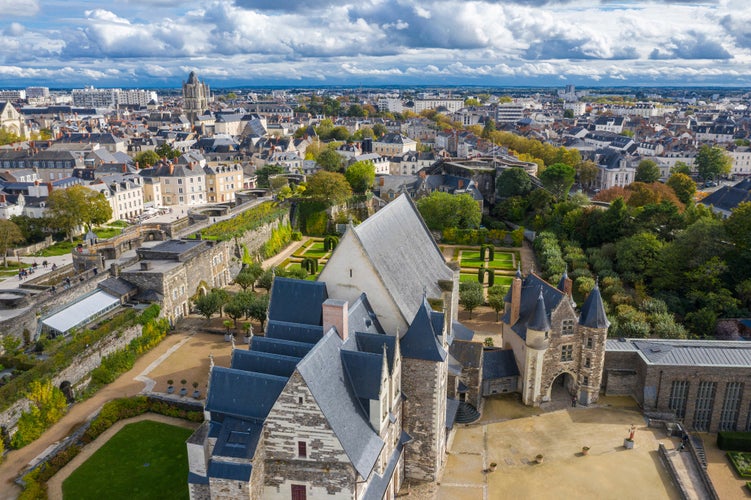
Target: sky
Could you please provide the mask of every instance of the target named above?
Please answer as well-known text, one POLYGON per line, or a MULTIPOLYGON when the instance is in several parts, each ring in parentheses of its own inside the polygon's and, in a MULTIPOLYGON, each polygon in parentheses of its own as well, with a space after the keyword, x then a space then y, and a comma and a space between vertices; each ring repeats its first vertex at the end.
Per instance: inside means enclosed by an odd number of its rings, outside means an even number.
POLYGON ((484 0, 476 1, 454 0, 117 0, 108 2, 73 0, 0 0, 0 88, 43 85, 55 88, 85 87, 179 87, 191 70, 214 88, 238 86, 419 85, 544 86, 562 87, 567 84, 583 86, 751 86, 751 5, 748 0, 484 0))

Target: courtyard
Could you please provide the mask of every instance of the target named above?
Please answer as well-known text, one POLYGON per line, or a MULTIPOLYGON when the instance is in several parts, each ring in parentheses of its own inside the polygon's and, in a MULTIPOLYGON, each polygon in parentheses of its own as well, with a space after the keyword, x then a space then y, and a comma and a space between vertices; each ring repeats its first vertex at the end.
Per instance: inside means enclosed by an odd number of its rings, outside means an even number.
POLYGON ((433 492, 414 492, 420 498, 457 499, 545 498, 654 499, 678 499, 679 495, 658 455, 657 448, 661 441, 669 448, 674 447, 662 430, 647 428, 643 418, 634 405, 627 400, 606 400, 600 408, 570 408, 544 413, 538 409, 526 408, 518 404, 515 394, 487 400, 483 417, 479 424, 457 428, 442 478, 433 492), (622 446, 632 424, 636 426, 635 449, 627 450, 622 446), (494 472, 488 471, 492 462, 498 465, 494 472), (542 454, 541 464, 536 458, 542 454), (585 455, 582 449, 589 447, 585 455))

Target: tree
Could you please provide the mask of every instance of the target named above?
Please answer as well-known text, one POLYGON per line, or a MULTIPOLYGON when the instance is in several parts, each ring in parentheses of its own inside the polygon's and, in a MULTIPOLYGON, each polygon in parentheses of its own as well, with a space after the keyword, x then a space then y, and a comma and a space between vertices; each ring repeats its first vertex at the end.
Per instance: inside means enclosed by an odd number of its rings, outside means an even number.
POLYGON ((692 201, 697 189, 696 184, 689 176, 683 173, 673 173, 667 181, 667 185, 672 188, 679 200, 684 204, 688 204, 692 201))
POLYGON ((469 314, 471 319, 473 310, 483 303, 483 288, 481 284, 476 282, 464 282, 460 284, 460 295, 459 302, 469 314))
POLYGON ((575 171, 573 167, 563 163, 556 163, 546 168, 539 176, 540 180, 545 188, 549 190, 557 199, 566 199, 575 179, 575 171))
POLYGON ((599 168, 597 164, 591 160, 587 160, 578 165, 578 175, 579 181, 583 187, 591 187, 597 179, 599 172, 599 168))
POLYGON ((8 249, 12 247, 16 244, 24 241, 23 235, 20 229, 16 224, 9 220, 4 219, 0 219, 0 252, 2 252, 3 257, 4 267, 8 268, 7 253, 8 249))
POLYGON ((496 181, 496 187, 498 196, 502 198, 506 198, 514 196, 526 196, 534 188, 530 178, 523 168, 517 167, 513 167, 502 170, 496 181))
POLYGON ((155 149, 156 154, 162 157, 173 160, 178 158, 183 154, 180 150, 172 148, 171 144, 164 142, 155 149))
POLYGON ((632 236, 620 239, 616 243, 616 265, 617 271, 623 275, 624 279, 629 281, 634 282, 640 278, 647 268, 657 257, 660 253, 663 247, 663 243, 654 234, 647 232, 643 232, 632 236))
POLYGON ((112 209, 103 194, 80 185, 76 185, 62 190, 53 190, 48 197, 48 209, 51 221, 55 228, 65 232, 72 243, 73 239, 73 231, 78 227, 83 225, 90 229, 93 224, 101 224, 112 218, 112 209))
POLYGON ((211 316, 218 313, 223 304, 220 296, 212 291, 207 294, 201 295, 194 301, 194 305, 201 315, 205 317, 207 321, 210 320, 211 316))
POLYGON ((11 144, 18 142, 22 142, 24 139, 20 136, 9 130, 3 127, 0 127, 0 145, 4 145, 11 144))
POLYGON ((728 237, 736 246, 740 251, 751 251, 751 202, 742 202, 732 212, 730 216, 725 220, 723 225, 728 237))
POLYGON ((269 294, 264 294, 262 295, 255 295, 247 310, 248 316, 260 322, 261 329, 263 329, 267 316, 269 301, 269 294))
POLYGON ((343 170, 344 158, 334 150, 326 148, 316 157, 316 163, 325 170, 331 172, 339 172, 343 170))
POLYGON ((17 225, 20 230, 25 241, 29 243, 34 243, 43 241, 45 238, 47 228, 51 225, 43 218, 31 217, 27 215, 15 215, 10 217, 10 221, 17 225))
POLYGON ((257 184, 259 188, 270 188, 269 177, 272 176, 284 173, 284 169, 281 165, 267 164, 262 167, 257 169, 256 168, 257 184))
POLYGON ((670 170, 670 174, 680 173, 684 174, 691 177, 691 167, 686 163, 681 161, 677 161, 670 170))
POLYGON ((352 190, 344 175, 339 173, 324 170, 314 173, 308 180, 305 195, 318 201, 323 201, 330 205, 334 205, 342 203, 351 197, 352 190))
POLYGON ((634 180, 637 182, 651 183, 659 181, 660 176, 660 170, 656 162, 649 160, 642 160, 637 167, 634 180))
POLYGON ((565 109, 563 115, 563 117, 569 119, 573 119, 575 115, 573 109, 565 109))
POLYGON ((379 138, 383 136, 388 133, 388 130, 384 124, 380 123, 375 123, 373 126, 373 132, 376 138, 379 138))
POLYGON ((721 147, 702 145, 695 159, 696 170, 700 178, 704 180, 710 179, 726 175, 730 172, 732 161, 729 155, 721 147))
POLYGON ((364 193, 371 189, 375 180, 375 167, 372 161, 359 161, 354 163, 348 167, 344 174, 352 189, 356 193, 364 193))
POLYGON ((263 268, 260 263, 254 261, 244 265, 237 277, 235 278, 235 282, 243 288, 244 291, 249 286, 253 292, 254 290, 255 284, 264 272, 263 268), (241 279, 242 283, 236 279, 242 275, 244 276, 241 279), (243 286, 244 282, 246 286, 243 286))
POLYGON ((485 139, 489 139, 492 135, 492 133, 496 131, 495 121, 491 119, 487 119, 484 125, 481 135, 481 137, 485 139))
POLYGON ((139 168, 143 168, 150 167, 156 164, 161 158, 158 153, 152 150, 148 150, 137 153, 134 157, 134 160, 138 165, 139 168))
POLYGON ((504 298, 508 287, 501 285, 494 285, 488 288, 488 305, 495 311, 496 315, 496 322, 500 321, 499 320, 499 314, 505 307, 505 303, 504 298))
POLYGON ((469 229, 478 227, 482 216, 479 206, 470 194, 452 195, 445 192, 435 191, 428 196, 417 200, 416 205, 428 228, 439 231, 445 228, 452 228, 469 229))

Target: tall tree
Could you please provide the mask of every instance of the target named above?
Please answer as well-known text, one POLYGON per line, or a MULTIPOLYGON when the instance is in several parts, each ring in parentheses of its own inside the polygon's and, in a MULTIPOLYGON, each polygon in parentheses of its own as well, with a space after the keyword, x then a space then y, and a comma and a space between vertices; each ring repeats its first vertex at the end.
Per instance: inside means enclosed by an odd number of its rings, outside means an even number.
POLYGON ((588 188, 592 186, 597 179, 599 172, 599 168, 596 163, 590 160, 586 160, 579 164, 578 169, 578 175, 579 181, 583 187, 588 188))
POLYGON ((575 179, 575 169, 569 165, 562 163, 556 163, 547 167, 539 176, 540 180, 547 189, 558 199, 566 199, 575 179))
POLYGON ((223 304, 221 297, 212 291, 208 293, 200 296, 194 301, 194 305, 201 315, 205 317, 207 321, 210 320, 211 316, 219 312, 223 304))
POLYGON ((161 158, 158 153, 152 150, 148 150, 137 153, 134 157, 134 160, 138 165, 139 168, 146 168, 152 166, 158 162, 161 158))
POLYGON ((273 164, 267 164, 262 167, 257 169, 256 168, 257 183, 258 187, 263 188, 269 188, 270 186, 269 177, 272 176, 284 173, 284 169, 282 166, 273 164))
POLYGON ((340 172, 343 168, 344 161, 342 156, 340 155, 334 150, 326 148, 316 157, 316 163, 322 168, 330 172, 340 172))
POLYGON ((712 179, 721 176, 726 175, 730 172, 732 161, 730 157, 723 148, 715 146, 711 147, 703 144, 700 148, 695 159, 695 163, 698 175, 705 180, 712 179))
POLYGON ((637 182, 651 183, 659 181, 660 176, 660 170, 656 162, 652 160, 645 159, 638 164, 634 180, 637 182))
POLYGON ((93 224, 100 224, 109 220, 112 216, 112 209, 103 194, 80 185, 76 185, 62 190, 53 190, 48 197, 48 210, 50 214, 49 219, 55 228, 65 232, 72 243, 73 239, 73 232, 77 227, 85 226, 90 229, 93 224))
POLYGON ((19 227, 14 223, 9 220, 4 219, 0 219, 0 252, 2 252, 3 257, 4 267, 8 268, 7 253, 8 249, 16 244, 24 241, 23 235, 19 227))
POLYGON ((482 304, 484 299, 483 296, 483 288, 481 284, 477 282, 464 282, 460 284, 460 295, 459 302, 469 314, 470 320, 472 317, 472 311, 482 304))
POLYGON ((312 175, 308 180, 305 195, 319 201, 323 201, 331 205, 339 204, 347 200, 352 194, 351 188, 344 175, 339 173, 322 170, 312 175))
POLYGON ((375 178, 375 167, 372 161, 359 161, 354 163, 348 167, 344 175, 355 193, 364 193, 372 188, 375 178))
POLYGON ((496 186, 498 197, 505 198, 515 196, 526 196, 533 188, 532 182, 529 176, 523 168, 513 167, 502 170, 496 181, 496 186))
POLYGON ((439 231, 451 227, 466 229, 478 227, 482 216, 479 206, 470 194, 453 195, 445 192, 435 191, 428 196, 417 200, 416 205, 426 224, 430 229, 439 231))
POLYGON ((667 181, 667 185, 672 188, 679 200, 684 204, 688 204, 692 201, 697 189, 696 184, 689 176, 683 173, 673 173, 667 181))

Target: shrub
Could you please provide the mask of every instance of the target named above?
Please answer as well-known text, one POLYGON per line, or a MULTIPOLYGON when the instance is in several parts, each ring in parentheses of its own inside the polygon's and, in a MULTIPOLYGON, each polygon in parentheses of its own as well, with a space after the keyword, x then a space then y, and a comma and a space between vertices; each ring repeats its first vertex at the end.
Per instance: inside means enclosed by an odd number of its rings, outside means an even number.
POLYGON ((288 212, 288 208, 278 206, 273 202, 266 202, 251 209, 245 211, 229 219, 218 222, 201 231, 202 238, 207 239, 216 239, 220 241, 227 241, 241 236, 245 233, 256 229, 264 225, 280 219, 288 212))
POLYGON ((726 451, 746 451, 751 452, 751 432, 720 431, 717 436, 717 445, 719 449, 726 451))
POLYGON ((264 258, 268 258, 278 253, 288 245, 292 240, 292 228, 288 225, 279 225, 277 228, 273 229, 271 235, 264 245, 263 248, 263 252, 264 258))

